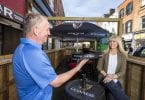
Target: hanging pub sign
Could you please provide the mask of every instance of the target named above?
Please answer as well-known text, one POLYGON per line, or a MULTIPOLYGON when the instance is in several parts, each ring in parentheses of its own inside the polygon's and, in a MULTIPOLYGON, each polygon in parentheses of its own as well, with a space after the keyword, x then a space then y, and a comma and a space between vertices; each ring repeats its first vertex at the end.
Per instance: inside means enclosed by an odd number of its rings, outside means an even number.
POLYGON ((17 14, 10 9, 5 6, 0 4, 0 16, 2 16, 12 20, 21 24, 23 24, 23 21, 25 19, 21 16, 17 14))

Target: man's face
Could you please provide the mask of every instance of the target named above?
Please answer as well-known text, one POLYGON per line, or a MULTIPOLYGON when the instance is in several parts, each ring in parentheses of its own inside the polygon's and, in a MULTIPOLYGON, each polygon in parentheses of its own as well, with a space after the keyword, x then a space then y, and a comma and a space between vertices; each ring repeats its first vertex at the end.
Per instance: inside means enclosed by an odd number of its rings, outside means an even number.
POLYGON ((39 43, 42 44, 46 42, 47 42, 48 36, 49 34, 50 36, 49 24, 47 20, 44 20, 41 24, 40 26, 39 24, 38 30, 39 34, 38 39, 39 43))

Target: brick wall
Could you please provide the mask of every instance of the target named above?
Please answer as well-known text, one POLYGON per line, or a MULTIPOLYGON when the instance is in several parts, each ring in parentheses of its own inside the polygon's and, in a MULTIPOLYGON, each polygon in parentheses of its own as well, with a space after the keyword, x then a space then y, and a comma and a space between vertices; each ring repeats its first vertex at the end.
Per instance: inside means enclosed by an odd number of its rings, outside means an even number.
POLYGON ((118 13, 122 8, 124 8, 124 12, 123 23, 124 24, 129 20, 133 20, 133 25, 132 30, 133 32, 138 31, 140 30, 141 24, 141 19, 139 19, 143 16, 145 16, 145 5, 143 8, 141 5, 141 0, 126 0, 118 7, 117 11, 118 9, 118 13), (126 15, 126 6, 131 2, 133 2, 133 10, 131 14, 130 15, 126 15))

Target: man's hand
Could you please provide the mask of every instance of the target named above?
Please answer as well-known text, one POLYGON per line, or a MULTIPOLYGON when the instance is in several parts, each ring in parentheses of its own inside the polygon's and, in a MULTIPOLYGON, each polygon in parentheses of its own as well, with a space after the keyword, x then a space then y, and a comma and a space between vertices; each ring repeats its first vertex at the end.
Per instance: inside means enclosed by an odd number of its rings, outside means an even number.
POLYGON ((84 60, 80 61, 79 65, 78 63, 76 67, 77 67, 79 71, 83 66, 84 64, 85 66, 86 62, 90 59, 82 59, 84 60))
POLYGON ((60 86, 74 76, 82 67, 88 60, 89 59, 83 59, 76 67, 64 73, 58 75, 51 83, 52 86, 55 87, 59 87, 60 86))

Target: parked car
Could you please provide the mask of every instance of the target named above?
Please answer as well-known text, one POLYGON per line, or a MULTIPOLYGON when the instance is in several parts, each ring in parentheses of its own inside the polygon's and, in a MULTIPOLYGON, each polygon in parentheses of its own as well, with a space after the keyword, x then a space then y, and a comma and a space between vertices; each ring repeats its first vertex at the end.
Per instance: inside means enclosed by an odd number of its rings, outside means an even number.
POLYGON ((137 48, 133 54, 133 56, 141 57, 145 57, 145 46, 140 46, 142 47, 137 48))

